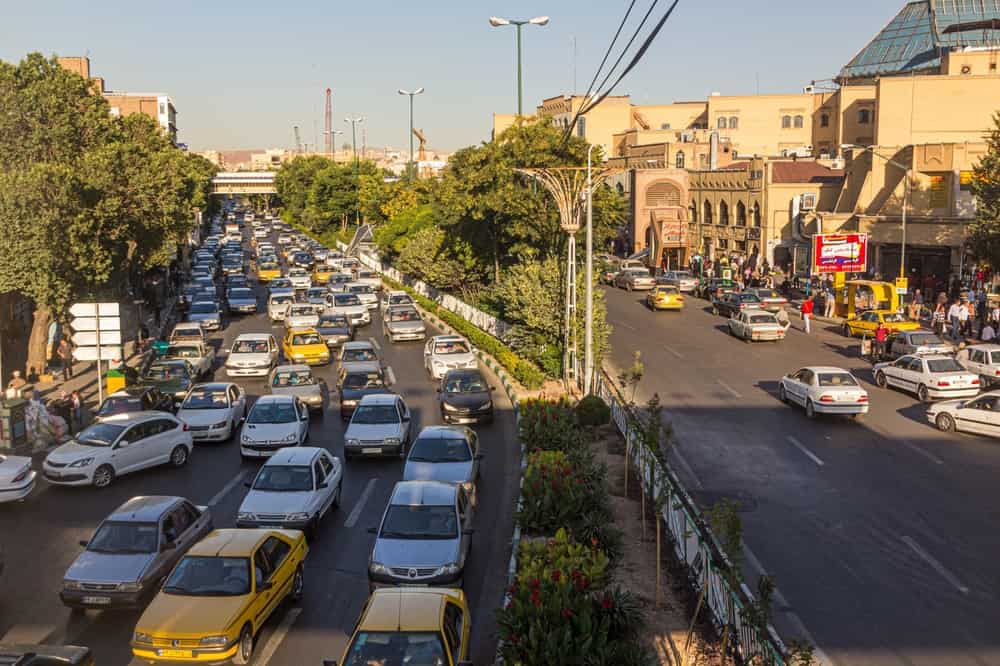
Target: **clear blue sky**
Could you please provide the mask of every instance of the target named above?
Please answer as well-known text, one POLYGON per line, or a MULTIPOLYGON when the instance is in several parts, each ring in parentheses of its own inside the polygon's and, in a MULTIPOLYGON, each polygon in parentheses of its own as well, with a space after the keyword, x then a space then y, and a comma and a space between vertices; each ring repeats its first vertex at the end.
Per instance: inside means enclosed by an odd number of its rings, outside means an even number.
MULTIPOLYGON (((515 111, 514 29, 489 27, 489 15, 517 18, 550 15, 548 27, 524 27, 525 109, 531 109, 543 98, 568 92, 573 85, 572 40, 576 40, 577 88, 584 91, 628 3, 624 0, 539 0, 277 1, 185 0, 127 3, 107 0, 31 2, 0 0, 0 59, 14 62, 30 51, 64 55, 90 55, 92 74, 104 77, 112 90, 167 91, 177 104, 180 138, 195 150, 291 146, 293 123, 301 125, 304 141, 312 142, 314 121, 322 131, 323 89, 334 89, 334 127, 350 132, 344 115, 366 115, 369 146, 407 147, 407 105, 396 89, 424 86, 427 92, 417 99, 415 126, 424 128, 431 146, 450 150, 490 138, 491 113, 515 111)), ((812 79, 829 79, 902 7, 903 0, 840 0, 836 2, 773 0, 766 2, 683 0, 642 62, 615 92, 631 94, 634 103, 655 103, 704 98, 712 91, 741 94, 760 93, 795 92, 812 79)), ((651 0, 638 0, 636 7, 647 8, 651 0)))

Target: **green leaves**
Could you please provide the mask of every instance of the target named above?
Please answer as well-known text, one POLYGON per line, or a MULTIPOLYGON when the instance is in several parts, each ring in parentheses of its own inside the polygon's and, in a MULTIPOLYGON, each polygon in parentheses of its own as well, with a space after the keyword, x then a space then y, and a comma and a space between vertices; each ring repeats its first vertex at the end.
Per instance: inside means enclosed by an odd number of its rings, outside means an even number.
POLYGON ((977 200, 976 220, 969 227, 968 242, 976 256, 988 260, 994 269, 1000 268, 1000 113, 996 113, 993 119, 994 125, 987 137, 988 149, 973 170, 972 191, 977 200))

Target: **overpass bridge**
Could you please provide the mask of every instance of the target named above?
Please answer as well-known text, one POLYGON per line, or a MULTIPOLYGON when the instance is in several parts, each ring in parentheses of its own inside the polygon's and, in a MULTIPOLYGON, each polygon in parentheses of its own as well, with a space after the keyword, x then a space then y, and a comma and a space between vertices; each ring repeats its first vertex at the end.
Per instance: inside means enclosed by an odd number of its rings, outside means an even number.
POLYGON ((274 182, 275 172, 267 172, 220 172, 212 180, 212 195, 218 195, 277 194, 274 182))

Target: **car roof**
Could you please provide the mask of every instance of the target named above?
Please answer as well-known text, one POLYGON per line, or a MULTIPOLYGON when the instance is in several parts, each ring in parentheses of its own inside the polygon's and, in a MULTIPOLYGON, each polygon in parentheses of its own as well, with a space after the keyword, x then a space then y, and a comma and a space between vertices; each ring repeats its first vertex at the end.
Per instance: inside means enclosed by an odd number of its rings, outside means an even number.
POLYGON ((196 322, 179 322, 174 325, 174 332, 178 329, 193 329, 202 330, 201 325, 196 322))
POLYGON ((154 496, 139 496, 131 498, 114 510, 109 516, 105 520, 139 522, 156 522, 167 511, 185 499, 175 496, 154 496))
POLYGON ((909 356, 926 360, 943 360, 947 359, 954 360, 953 356, 946 354, 909 354, 909 356))
POLYGON ((457 491, 457 485, 436 481, 401 481, 396 483, 389 502, 390 505, 415 506, 426 505, 450 505, 455 502, 457 491))
POLYGON ((985 351, 1000 351, 1000 345, 994 344, 977 344, 967 346, 966 349, 973 349, 985 351))
POLYGON ((841 368, 833 366, 807 366, 801 369, 809 370, 815 373, 822 372, 835 372, 846 373, 851 374, 848 370, 841 368))
POLYGON ((192 391, 197 389, 213 391, 225 391, 233 384, 226 382, 207 382, 197 384, 192 387, 192 391))
POLYGON ((453 342, 461 341, 465 342, 466 340, 464 337, 456 335, 439 335, 431 338, 432 341, 437 342, 448 342, 455 341, 453 342))
POLYGON ((306 465, 311 463, 324 449, 317 447, 286 447, 276 451, 272 456, 265 461, 264 466, 301 465, 306 465))
POLYGON ((141 422, 153 418, 167 418, 171 420, 177 420, 174 415, 164 411, 144 410, 143 411, 129 412, 102 417, 101 422, 106 423, 118 424, 127 426, 137 422, 141 422))
POLYGON ((933 335, 937 335, 934 331, 927 329, 922 328, 918 329, 900 332, 899 335, 913 335, 918 334, 933 335))
POLYGON ((115 397, 127 397, 140 396, 156 388, 156 387, 148 385, 133 385, 118 390, 106 396, 106 398, 115 397))
POLYGON ((756 307, 751 308, 746 308, 740 311, 745 314, 762 315, 760 314, 774 316, 774 314, 766 310, 756 307))
POLYGON ((396 394, 388 393, 382 393, 378 394, 371 394, 363 396, 359 404, 359 405, 380 405, 385 404, 389 405, 394 404, 398 397, 396 394))
POLYGON ((151 362, 150 366, 157 365, 167 365, 165 366, 181 365, 186 367, 188 365, 188 361, 185 359, 156 359, 151 362))
POLYGON ((456 369, 451 369, 447 371, 442 380, 446 380, 450 377, 455 377, 479 375, 485 379, 485 375, 477 368, 460 368, 456 369))
POLYGON ((264 403, 275 402, 277 403, 294 402, 294 396, 282 394, 266 394, 258 397, 254 403, 254 407, 264 403))
POLYGON ((374 361, 350 361, 343 364, 342 367, 347 373, 362 372, 380 372, 382 368, 378 362, 374 361))
POLYGON ((260 341, 268 341, 272 334, 266 333, 243 333, 238 335, 234 342, 239 340, 260 341))
POLYGON ((310 333, 318 333, 314 327, 294 327, 287 330, 287 335, 292 335, 310 333))
POLYGON ((275 373, 279 371, 292 372, 311 372, 311 368, 306 364, 283 364, 274 367, 272 371, 275 373))
POLYGON ((350 341, 344 343, 342 349, 374 349, 374 345, 369 341, 350 341))
POLYGON ((359 627, 359 631, 374 632, 420 631, 440 632, 440 622, 443 605, 449 597, 461 605, 464 595, 461 590, 444 588, 380 588, 373 593, 359 627))
POLYGON ((281 532, 290 537, 295 538, 292 533, 286 530, 256 529, 217 529, 207 535, 190 549, 187 554, 195 556, 214 556, 249 557, 260 543, 275 531, 281 532))
POLYGON ((456 425, 434 425, 423 427, 417 436, 418 439, 453 439, 457 436, 468 439, 471 439, 472 430, 466 426, 456 425))

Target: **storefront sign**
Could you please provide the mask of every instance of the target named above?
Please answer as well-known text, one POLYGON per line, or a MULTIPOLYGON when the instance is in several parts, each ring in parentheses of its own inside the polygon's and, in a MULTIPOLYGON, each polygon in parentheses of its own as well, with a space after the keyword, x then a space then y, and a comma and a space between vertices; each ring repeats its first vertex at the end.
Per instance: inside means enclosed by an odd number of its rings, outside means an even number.
POLYGON ((855 233, 853 234, 817 234, 813 236, 813 269, 814 273, 864 272, 867 267, 867 233, 855 233))
POLYGON ((946 177, 939 175, 930 177, 929 198, 929 207, 935 209, 948 208, 948 193, 946 177))
POLYGON ((904 277, 900 278, 895 278, 895 285, 896 293, 900 295, 905 295, 908 290, 908 278, 904 277))

